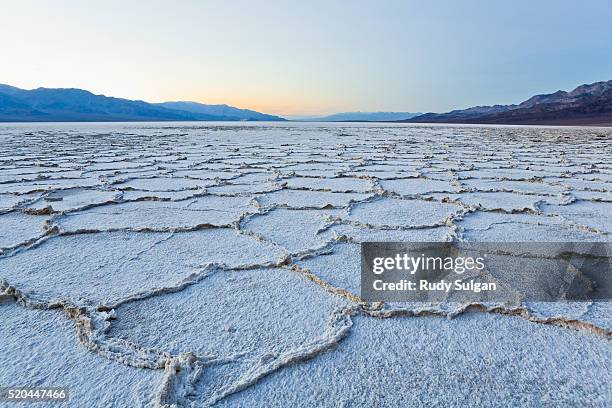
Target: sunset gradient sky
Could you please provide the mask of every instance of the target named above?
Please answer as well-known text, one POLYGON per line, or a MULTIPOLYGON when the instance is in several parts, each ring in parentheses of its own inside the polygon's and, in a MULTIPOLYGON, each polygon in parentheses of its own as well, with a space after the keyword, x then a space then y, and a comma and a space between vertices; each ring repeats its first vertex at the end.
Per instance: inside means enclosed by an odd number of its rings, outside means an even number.
POLYGON ((572 88, 579 84, 612 79, 612 2, 606 1, 404 1, 126 1, 0 1, 0 82, 28 89, 38 87, 76 87, 111 96, 150 101, 191 100, 206 103, 224 103, 280 115, 321 114, 343 111, 441 111, 475 105, 519 102, 534 94, 572 88))

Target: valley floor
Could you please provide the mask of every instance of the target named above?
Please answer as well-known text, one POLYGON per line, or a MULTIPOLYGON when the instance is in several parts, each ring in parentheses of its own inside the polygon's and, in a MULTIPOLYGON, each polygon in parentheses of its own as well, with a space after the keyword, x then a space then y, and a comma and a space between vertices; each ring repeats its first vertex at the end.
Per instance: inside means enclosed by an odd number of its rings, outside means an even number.
POLYGON ((125 407, 198 406, 286 407, 553 406, 604 407, 612 400, 611 344, 612 308, 610 302, 498 304, 367 304, 360 299, 360 243, 367 241, 610 241, 612 226, 612 130, 589 128, 460 127, 384 124, 154 124, 0 125, 0 386, 49 386, 69 388, 71 407, 125 407))

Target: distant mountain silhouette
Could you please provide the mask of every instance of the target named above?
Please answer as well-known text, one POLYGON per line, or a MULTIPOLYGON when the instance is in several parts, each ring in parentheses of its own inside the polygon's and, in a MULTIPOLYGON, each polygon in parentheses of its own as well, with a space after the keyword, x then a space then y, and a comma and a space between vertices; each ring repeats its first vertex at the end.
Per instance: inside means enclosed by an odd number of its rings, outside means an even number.
POLYGON ((166 102, 154 104, 154 105, 173 110, 188 112, 200 115, 211 115, 229 118, 225 120, 273 121, 286 120, 277 116, 265 114, 251 110, 236 108, 225 104, 217 105, 210 105, 186 101, 178 101, 176 102, 166 102))
POLYGON ((612 125, 612 80, 582 85, 569 92, 561 90, 551 94, 536 95, 517 105, 478 106, 462 110, 456 110, 446 113, 429 113, 412 118, 404 122, 433 123, 499 124, 571 125, 612 125))
POLYGON ((275 116, 262 114, 258 112, 239 109, 224 105, 210 105, 210 109, 206 112, 206 105, 189 102, 169 102, 169 106, 182 106, 189 107, 193 109, 179 109, 167 107, 162 104, 153 104, 138 100, 131 100, 97 95, 85 90, 69 88, 39 88, 31 90, 27 90, 0 84, 0 122, 14 122, 101 121, 219 121, 258 120, 281 121, 286 119, 275 116), (194 111, 193 106, 199 106, 201 111, 194 111))
POLYGON ((338 113, 326 116, 316 117, 310 117, 302 119, 308 121, 328 121, 332 122, 337 121, 395 121, 407 119, 420 115, 423 113, 400 112, 344 112, 342 113, 338 113))

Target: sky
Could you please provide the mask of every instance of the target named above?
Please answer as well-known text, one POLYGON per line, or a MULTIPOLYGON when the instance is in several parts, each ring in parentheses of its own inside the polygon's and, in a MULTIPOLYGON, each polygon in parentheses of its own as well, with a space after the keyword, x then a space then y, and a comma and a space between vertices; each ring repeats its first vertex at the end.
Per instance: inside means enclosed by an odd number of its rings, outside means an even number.
POLYGON ((150 101, 187 100, 213 104, 222 103, 284 116, 325 114, 350 111, 383 111, 438 112, 478 105, 517 103, 535 94, 574 89, 579 84, 612 79, 612 1, 518 0, 411 1, 407 0, 351 1, 234 1, 228 0, 124 1, 0 0, 0 82, 28 89, 39 87, 70 87, 87 89, 97 94, 150 101))

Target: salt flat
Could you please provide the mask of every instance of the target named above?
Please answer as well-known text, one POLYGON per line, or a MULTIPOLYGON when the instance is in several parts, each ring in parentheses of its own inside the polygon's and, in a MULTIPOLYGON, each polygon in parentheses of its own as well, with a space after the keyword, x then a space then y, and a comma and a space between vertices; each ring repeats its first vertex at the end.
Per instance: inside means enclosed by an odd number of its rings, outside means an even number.
POLYGON ((73 407, 144 406, 416 406, 432 404, 471 406, 606 406, 611 399, 612 317, 610 303, 528 303, 521 306, 444 304, 367 304, 359 298, 359 243, 366 241, 609 241, 612 230, 612 129, 296 123, 256 124, 185 123, 177 123, 0 125, 0 357, 0 385, 68 386, 73 407))

